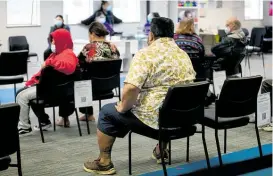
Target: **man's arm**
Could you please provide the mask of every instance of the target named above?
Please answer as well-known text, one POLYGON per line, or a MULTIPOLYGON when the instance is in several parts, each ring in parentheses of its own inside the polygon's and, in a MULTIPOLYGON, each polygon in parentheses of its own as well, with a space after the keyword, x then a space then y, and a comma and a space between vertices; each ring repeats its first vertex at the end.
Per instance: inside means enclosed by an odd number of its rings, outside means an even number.
POLYGON ((124 86, 122 95, 122 99, 120 103, 117 106, 117 111, 121 113, 125 112, 131 109, 136 102, 139 92, 140 94, 140 89, 132 84, 126 83, 124 86))

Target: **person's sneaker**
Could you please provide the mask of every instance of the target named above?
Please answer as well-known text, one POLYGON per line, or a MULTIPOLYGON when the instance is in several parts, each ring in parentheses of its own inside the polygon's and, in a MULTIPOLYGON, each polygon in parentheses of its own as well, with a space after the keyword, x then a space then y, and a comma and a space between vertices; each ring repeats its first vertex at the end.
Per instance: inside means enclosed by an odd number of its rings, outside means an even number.
POLYGON ((95 160, 93 161, 89 161, 85 162, 83 168, 86 172, 99 174, 102 175, 112 175, 116 173, 116 171, 112 162, 109 165, 105 166, 100 165, 99 160, 95 160))
POLYGON ((267 125, 263 127, 262 126, 262 130, 266 131, 267 132, 272 132, 272 127, 273 129, 272 124, 268 124, 270 125, 267 125))
MULTIPOLYGON (((161 160, 161 155, 156 153, 156 146, 153 151, 152 158, 156 160, 157 162, 157 164, 161 164, 162 163, 161 160)), ((164 151, 164 160, 166 164, 169 160, 169 151, 170 150, 166 149, 164 151)))
POLYGON ((25 136, 31 133, 32 132, 32 128, 26 129, 19 128, 18 130, 19 136, 25 136))
MULTIPOLYGON (((50 121, 49 121, 45 123, 41 123, 42 129, 43 131, 47 131, 50 127, 51 128, 52 125, 50 121)), ((39 125, 35 125, 34 128, 35 131, 39 131, 40 130, 39 125)))

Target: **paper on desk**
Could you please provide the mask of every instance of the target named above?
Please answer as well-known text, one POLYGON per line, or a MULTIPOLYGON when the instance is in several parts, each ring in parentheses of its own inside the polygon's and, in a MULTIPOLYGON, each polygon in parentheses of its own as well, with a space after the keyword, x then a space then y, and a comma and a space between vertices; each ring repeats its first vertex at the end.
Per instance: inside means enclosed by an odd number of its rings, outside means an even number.
POLYGON ((220 95, 221 90, 225 80, 226 80, 226 75, 225 71, 214 71, 213 74, 213 80, 215 92, 214 92, 216 96, 220 95))
POLYGON ((265 93, 260 95, 259 95, 257 99, 257 125, 259 126, 263 126, 269 124, 270 124, 271 120, 271 116, 270 93, 265 93))
POLYGON ((92 89, 92 84, 91 80, 86 80, 84 81, 75 81, 74 86, 74 92, 75 106, 76 108, 92 106, 93 102, 92 89))

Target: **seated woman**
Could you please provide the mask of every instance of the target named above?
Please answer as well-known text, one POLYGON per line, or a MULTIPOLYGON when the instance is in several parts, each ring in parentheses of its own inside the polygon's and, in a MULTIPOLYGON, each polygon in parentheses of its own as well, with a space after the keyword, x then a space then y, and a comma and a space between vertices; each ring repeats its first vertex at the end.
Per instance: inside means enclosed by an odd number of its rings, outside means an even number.
MULTIPOLYGON (((42 66, 42 69, 49 66, 53 67, 55 70, 65 74, 66 75, 72 75, 75 71, 77 67, 78 63, 78 59, 73 52, 73 44, 70 32, 64 29, 59 29, 50 34, 52 38, 51 49, 53 52, 45 62, 42 66)), ((24 89, 17 93, 16 101, 21 107, 18 127, 20 135, 32 132, 32 130, 29 117, 29 113, 30 109, 29 104, 30 100, 36 99, 36 84, 39 84, 39 78, 41 75, 41 71, 36 74, 28 81, 26 83, 24 89)), ((51 127, 51 123, 49 119, 49 116, 45 113, 44 108, 40 108, 36 109, 32 108, 37 117, 40 119, 43 131, 51 127)), ((73 108, 67 105, 59 106, 59 115, 64 118, 66 118, 74 112, 74 106, 73 108)), ((62 120, 57 122, 57 125, 64 125, 62 120)), ((38 125, 34 127, 34 130, 40 130, 38 125)), ((68 119, 66 123, 69 123, 68 119)))
POLYGON ((195 20, 186 18, 181 21, 178 24, 175 35, 174 34, 174 39, 177 45, 183 50, 191 57, 197 55, 203 59, 205 51, 204 46, 202 43, 202 39, 195 33, 194 22, 194 21, 195 20))
POLYGON ((147 17, 147 22, 144 26, 144 31, 145 35, 149 36, 148 35, 150 31, 151 23, 151 22, 153 18, 161 17, 160 16, 158 12, 152 12, 154 13, 150 13, 147 17))
POLYGON ((62 15, 58 15, 55 17, 54 26, 51 26, 50 29, 48 40, 48 44, 49 44, 48 48, 44 51, 44 60, 45 60, 49 57, 52 52, 50 47, 52 39, 51 41, 51 33, 58 29, 61 29, 62 28, 67 30, 70 31, 70 29, 68 25, 64 24, 64 20, 62 15))
MULTIPOLYGON (((89 30, 89 37, 90 43, 85 46, 82 51, 78 57, 80 61, 80 66, 82 69, 86 66, 84 65, 90 63, 93 61, 98 60, 119 59, 120 55, 115 45, 106 41, 106 36, 110 34, 109 33, 106 29, 101 23, 97 22, 94 22, 90 25, 89 30)), ((93 107, 89 107, 87 111, 88 115, 88 120, 90 121, 94 121, 95 119, 93 115, 93 107)), ((80 108, 80 113, 85 113, 86 108, 80 108)), ((81 122, 85 120, 85 115, 80 118, 81 122)))
POLYGON ((112 34, 113 36, 114 32, 112 25, 106 21, 106 17, 103 12, 98 11, 96 14, 96 22, 98 22, 104 25, 107 30, 111 36, 112 34))

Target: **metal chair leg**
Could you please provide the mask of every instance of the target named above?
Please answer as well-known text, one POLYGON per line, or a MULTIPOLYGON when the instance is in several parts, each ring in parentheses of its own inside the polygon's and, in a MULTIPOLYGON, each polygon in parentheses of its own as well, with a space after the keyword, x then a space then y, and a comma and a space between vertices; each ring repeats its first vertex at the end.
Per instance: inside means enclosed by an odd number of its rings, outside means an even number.
POLYGON ((216 143, 217 149, 219 160, 220 166, 222 166, 223 165, 221 153, 219 141, 218 135, 218 131, 219 130, 215 129, 215 133, 216 143))
MULTIPOLYGON (((56 126, 55 113, 55 107, 53 107, 53 119, 54 131, 56 131, 56 126)), ((64 126, 65 126, 65 125, 64 124, 64 126)))
POLYGON ((119 95, 118 94, 119 97, 119 101, 121 101, 121 92, 120 85, 118 89, 119 95))
POLYGON ((169 147, 168 145, 169 151, 169 165, 171 165, 171 139, 169 142, 169 147))
POLYGON ((16 104, 16 84, 14 84, 14 101, 16 104))
POLYGON ((189 149, 190 137, 187 137, 187 143, 186 156, 186 162, 189 162, 189 149))
POLYGON ((39 126, 41 138, 42 139, 42 143, 45 143, 44 138, 42 127, 39 117, 38 120, 39 126))
POLYGON ((90 134, 90 130, 89 125, 88 116, 87 107, 86 110, 85 114, 86 120, 87 130, 88 134, 90 134))
POLYGON ((21 159, 20 144, 20 140, 18 135, 18 145, 17 156, 17 160, 18 174, 20 176, 22 176, 22 170, 21 163, 21 159))
POLYGON ((251 73, 250 60, 250 55, 248 55, 247 59, 248 57, 248 61, 249 73, 251 77, 251 73))
POLYGON ((129 154, 128 152, 129 158, 129 175, 132 175, 132 163, 131 159, 132 161, 131 152, 131 136, 132 132, 130 130, 128 138, 128 150, 129 154))
POLYGON ((262 157, 263 156, 261 143, 260 140, 259 132, 257 124, 257 113, 256 116, 255 127, 256 137, 257 135, 258 146, 260 157, 262 157))
POLYGON ((263 52, 261 53, 262 57, 263 64, 264 74, 264 78, 266 78, 265 64, 263 52))
POLYGON ((101 112, 101 100, 99 100, 99 109, 101 112))
POLYGON ((206 143, 205 136, 205 127, 206 126, 202 125, 202 138, 204 150, 206 158, 207 166, 208 168, 212 167, 210 165, 209 156, 206 143))
POLYGON ((164 141, 159 140, 159 147, 161 155, 160 154, 161 158, 161 163, 163 168, 164 176, 165 176, 169 175, 167 173, 166 166, 164 158, 164 155, 161 154, 165 152, 164 151, 162 143, 164 141))
POLYGON ((227 129, 224 129, 224 153, 226 153, 227 147, 227 129))
POLYGON ((79 119, 78 115, 77 108, 75 108, 76 119, 78 127, 80 137, 81 135, 82 137, 81 127, 80 126, 79 119))

